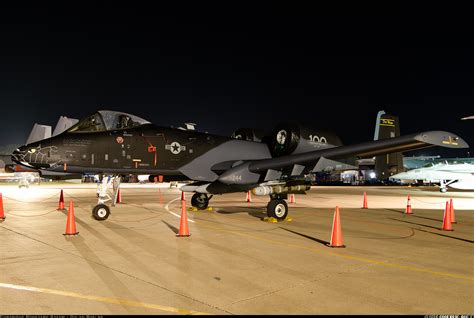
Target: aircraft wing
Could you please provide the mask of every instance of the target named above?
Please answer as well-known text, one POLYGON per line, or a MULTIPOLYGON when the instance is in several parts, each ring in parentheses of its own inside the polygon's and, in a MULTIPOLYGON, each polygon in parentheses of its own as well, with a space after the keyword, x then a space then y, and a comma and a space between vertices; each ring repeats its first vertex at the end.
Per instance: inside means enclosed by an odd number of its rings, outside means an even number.
POLYGON ((468 144, 461 138, 455 134, 443 131, 429 131, 420 133, 368 142, 353 145, 343 146, 309 152, 298 154, 260 160, 251 160, 232 168, 221 175, 218 180, 225 184, 245 184, 258 183, 263 181, 261 176, 266 173, 265 182, 272 178, 267 177, 272 174, 277 175, 278 170, 293 167, 291 175, 300 175, 307 167, 311 167, 313 171, 317 171, 317 163, 322 158, 333 160, 341 159, 356 156, 360 158, 365 158, 385 154, 419 149, 436 146, 452 148, 469 148, 468 144))

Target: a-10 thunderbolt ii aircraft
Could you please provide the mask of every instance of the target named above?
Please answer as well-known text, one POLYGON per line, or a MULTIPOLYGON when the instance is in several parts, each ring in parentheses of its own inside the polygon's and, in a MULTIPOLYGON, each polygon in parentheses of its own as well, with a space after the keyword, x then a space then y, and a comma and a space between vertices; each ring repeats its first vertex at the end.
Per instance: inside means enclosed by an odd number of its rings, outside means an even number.
MULTIPOLYGON (((235 134, 234 138, 203 133, 192 130, 158 127, 143 119, 133 115, 120 112, 101 110, 82 120, 59 135, 20 147, 12 155, 12 160, 28 167, 43 170, 73 173, 94 173, 103 175, 103 183, 99 184, 98 203, 93 209, 92 215, 99 220, 106 220, 110 213, 108 201, 115 205, 121 174, 148 174, 152 176, 164 175, 165 181, 188 180, 194 181, 182 187, 181 191, 194 192, 191 203, 199 209, 206 209, 212 195, 252 190, 255 195, 270 195, 267 211, 268 216, 281 220, 286 218, 289 209, 285 200, 290 193, 300 193, 309 189, 315 172, 332 167, 343 169, 348 166, 348 158, 366 158, 380 155, 435 146, 454 148, 468 148, 467 143, 455 134, 442 131, 430 131, 345 146, 335 134, 289 123, 282 123, 276 126, 271 135, 260 139, 253 134, 235 134)), ((382 127, 393 126, 393 121, 381 117, 382 127)))

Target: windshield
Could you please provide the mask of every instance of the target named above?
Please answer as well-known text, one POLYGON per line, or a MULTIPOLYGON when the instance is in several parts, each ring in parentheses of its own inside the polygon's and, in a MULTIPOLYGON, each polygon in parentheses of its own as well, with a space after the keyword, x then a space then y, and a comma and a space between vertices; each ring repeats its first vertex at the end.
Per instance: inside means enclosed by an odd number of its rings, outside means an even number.
POLYGON ((97 113, 81 120, 75 125, 71 127, 68 131, 69 132, 92 132, 105 131, 106 129, 101 117, 98 113, 97 113))
POLYGON ((75 125, 70 128, 67 132, 72 132, 76 133, 81 132, 96 132, 109 130, 122 129, 127 129, 139 126, 145 124, 149 123, 149 122, 139 117, 130 114, 112 111, 98 111, 98 112, 88 117, 81 120, 75 125))

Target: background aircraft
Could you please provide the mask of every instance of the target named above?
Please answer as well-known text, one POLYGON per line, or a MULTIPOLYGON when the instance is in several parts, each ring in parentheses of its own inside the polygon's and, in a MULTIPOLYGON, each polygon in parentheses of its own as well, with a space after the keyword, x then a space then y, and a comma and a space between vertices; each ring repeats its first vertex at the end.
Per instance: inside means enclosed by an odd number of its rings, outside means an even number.
POLYGON ((438 155, 439 156, 417 156, 403 157, 403 165, 406 170, 410 170, 420 168, 427 167, 441 163, 454 164, 458 164, 467 163, 474 164, 474 157, 462 157, 446 158, 442 158, 438 155))
POLYGON ((466 163, 458 164, 446 164, 438 163, 440 164, 431 165, 427 167, 412 170, 394 175, 390 178, 397 180, 421 180, 432 183, 440 183, 440 192, 446 192, 448 186, 455 189, 474 190, 474 165, 466 163))
POLYGON ((288 207, 285 201, 289 193, 299 193, 309 189, 315 172, 334 166, 350 164, 358 158, 368 158, 380 155, 435 146, 454 148, 468 148, 467 142, 452 133, 441 131, 432 131, 344 146, 338 136, 333 133, 299 125, 295 123, 279 123, 271 134, 260 141, 242 140, 188 130, 158 127, 143 119, 130 114, 101 110, 82 120, 61 134, 54 137, 20 147, 12 154, 12 160, 30 168, 57 172, 80 173, 97 173, 105 175, 100 186, 98 203, 93 210, 93 216, 100 221, 109 217, 110 209, 105 203, 109 201, 115 204, 121 174, 139 174, 162 175, 169 180, 191 180, 195 182, 182 187, 181 191, 194 192, 191 204, 200 209, 206 208, 212 195, 252 190, 256 195, 270 195, 270 200, 267 206, 267 214, 278 219, 285 219, 288 213, 288 207), (112 195, 107 194, 109 189, 113 189, 112 195))

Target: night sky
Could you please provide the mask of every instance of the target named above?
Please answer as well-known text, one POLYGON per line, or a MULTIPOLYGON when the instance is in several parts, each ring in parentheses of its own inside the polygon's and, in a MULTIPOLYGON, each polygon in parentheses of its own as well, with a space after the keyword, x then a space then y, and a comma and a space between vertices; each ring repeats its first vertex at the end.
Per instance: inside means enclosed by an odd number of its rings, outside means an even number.
MULTIPOLYGON (((175 6, 163 6, 162 1, 151 7, 118 7, 113 3, 99 7, 91 7, 76 1, 77 7, 0 7, 0 145, 24 143, 34 123, 54 125, 60 115, 79 119, 100 109, 125 111, 142 117, 158 125, 179 126, 186 122, 196 122, 198 130, 229 136, 236 128, 249 127, 269 130, 280 121, 291 120, 308 122, 315 126, 336 131, 346 145, 372 139, 377 111, 383 109, 400 117, 402 134, 428 130, 447 130, 458 134, 474 146, 474 120, 460 121, 461 117, 474 115, 473 84, 473 37, 467 8, 426 8, 380 7, 339 4, 329 7, 282 4, 229 2, 225 7, 222 2, 190 5, 177 1, 175 6)), ((464 157, 466 151, 443 152, 435 148, 417 153, 464 157)))

